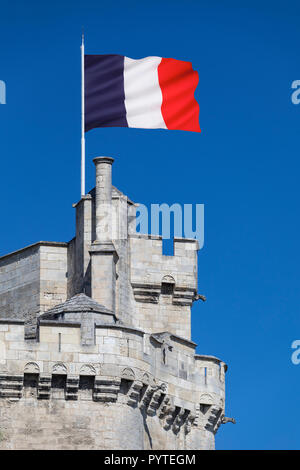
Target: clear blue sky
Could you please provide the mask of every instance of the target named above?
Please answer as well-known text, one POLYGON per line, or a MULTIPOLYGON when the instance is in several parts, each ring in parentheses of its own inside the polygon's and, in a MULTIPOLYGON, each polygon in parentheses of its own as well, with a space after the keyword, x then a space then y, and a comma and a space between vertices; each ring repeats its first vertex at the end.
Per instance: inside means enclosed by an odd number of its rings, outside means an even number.
POLYGON ((238 424, 221 426, 216 440, 218 449, 299 449, 299 400, 300 366, 293 365, 290 358, 292 341, 300 338, 299 289, 299 169, 300 106, 293 105, 290 98, 292 81, 300 78, 299 41, 300 2, 188 0, 115 1, 53 1, 49 2, 31 1, 0 2, 0 79, 7 83, 7 105, 0 105, 1 210, 0 255, 40 240, 67 241, 74 236, 74 210, 71 205, 80 198, 80 28, 85 27, 87 54, 117 53, 137 58, 153 55, 191 60, 200 77, 197 95, 200 105, 201 134, 177 131, 120 129, 95 129, 87 134, 87 189, 92 188, 94 181, 92 158, 98 155, 116 156, 113 172, 114 184, 135 201, 147 203, 205 203, 205 245, 199 254, 199 292, 207 296, 207 302, 193 305, 193 338, 198 344, 198 353, 217 355, 229 364, 227 379, 227 416, 235 417, 238 424))

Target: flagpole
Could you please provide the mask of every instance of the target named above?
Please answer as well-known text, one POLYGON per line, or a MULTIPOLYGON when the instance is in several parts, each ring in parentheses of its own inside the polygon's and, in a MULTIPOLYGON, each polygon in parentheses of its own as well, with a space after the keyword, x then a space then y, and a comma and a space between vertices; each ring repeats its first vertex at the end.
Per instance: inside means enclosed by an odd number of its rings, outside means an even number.
POLYGON ((85 196, 85 111, 84 88, 84 33, 82 33, 81 56, 81 197, 85 196))

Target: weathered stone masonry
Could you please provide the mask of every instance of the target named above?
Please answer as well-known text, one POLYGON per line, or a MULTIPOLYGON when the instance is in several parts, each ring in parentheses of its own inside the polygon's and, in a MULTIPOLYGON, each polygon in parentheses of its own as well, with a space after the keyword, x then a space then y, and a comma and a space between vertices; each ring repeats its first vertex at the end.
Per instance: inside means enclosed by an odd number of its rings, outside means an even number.
POLYGON ((199 297, 197 290, 197 240, 174 239, 174 256, 162 255, 162 237, 137 234, 135 230, 135 212, 137 206, 111 184, 112 158, 100 157, 94 160, 96 168, 96 188, 74 205, 76 209, 76 237, 68 243, 40 242, 0 258, 0 449, 214 449, 214 437, 220 425, 228 420, 225 416, 225 373, 228 366, 215 357, 195 354, 196 344, 191 341, 191 305, 199 297))

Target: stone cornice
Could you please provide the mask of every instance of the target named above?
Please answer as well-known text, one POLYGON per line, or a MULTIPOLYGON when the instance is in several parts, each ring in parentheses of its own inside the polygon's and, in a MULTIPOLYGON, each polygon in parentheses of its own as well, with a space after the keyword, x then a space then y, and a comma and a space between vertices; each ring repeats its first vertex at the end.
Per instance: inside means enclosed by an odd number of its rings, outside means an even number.
POLYGON ((5 259, 19 254, 28 250, 36 248, 40 246, 68 247, 69 243, 65 242, 54 242, 44 241, 40 241, 22 248, 18 250, 14 251, 2 256, 0 256, 0 262, 5 259))
POLYGON ((192 341, 182 337, 166 331, 166 332, 151 334, 151 338, 152 338, 161 344, 166 341, 170 340, 170 339, 183 344, 192 348, 193 349, 197 348, 197 344, 192 341))
POLYGON ((209 355, 205 355, 195 354, 195 360, 212 361, 213 361, 219 364, 223 364, 225 372, 228 370, 228 366, 225 362, 218 358, 214 356, 209 355))
POLYGON ((132 238, 142 239, 157 240, 161 240, 163 239, 161 235, 144 234, 140 233, 135 233, 133 234, 129 234, 129 239, 132 238))
MULTIPOLYGON (((119 375, 97 375, 95 368, 91 365, 83 365, 82 375, 92 377, 93 388, 91 390, 91 399, 95 402, 106 403, 112 405, 117 402, 134 408, 138 408, 150 418, 157 416, 163 429, 172 431, 176 435, 182 428, 185 434, 189 433, 193 426, 216 433, 220 425, 225 422, 222 404, 213 401, 204 408, 201 408, 201 403, 197 405, 179 400, 168 393, 168 384, 157 380, 150 373, 134 368, 119 366, 119 375), (120 393, 122 383, 124 383, 123 392, 120 393)), ((52 396, 53 376, 58 374, 61 378, 65 376, 64 399, 76 401, 80 400, 80 375, 68 374, 63 363, 58 363, 53 368, 52 373, 40 373, 38 365, 30 361, 25 367, 24 374, 15 374, 7 372, 0 372, 0 399, 18 402, 23 397, 24 381, 24 375, 29 373, 31 377, 36 377, 36 400, 56 400, 55 396, 52 396)))
POLYGON ((76 327, 80 328, 81 326, 81 322, 65 321, 46 319, 39 319, 38 322, 40 326, 50 326, 69 327, 76 327))
MULTIPOLYGON (((152 303, 156 304, 159 302, 159 298, 161 294, 161 284, 139 283, 132 283, 133 293, 136 301, 144 303, 152 303)), ((175 285, 174 290, 172 294, 172 302, 174 305, 185 306, 191 306, 194 300, 197 293, 196 289, 183 286, 179 286, 175 285)))
POLYGON ((0 317, 0 324, 18 324, 22 325, 26 322, 25 321, 24 319, 15 319, 2 317, 1 319, 0 317))

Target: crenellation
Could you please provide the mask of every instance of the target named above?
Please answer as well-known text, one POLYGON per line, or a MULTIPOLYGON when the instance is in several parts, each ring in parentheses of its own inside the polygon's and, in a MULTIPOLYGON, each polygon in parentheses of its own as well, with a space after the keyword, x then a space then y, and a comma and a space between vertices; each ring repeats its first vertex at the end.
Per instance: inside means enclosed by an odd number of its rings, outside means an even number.
POLYGON ((191 339, 191 309, 194 301, 205 297, 198 294, 197 265, 199 244, 195 239, 174 238, 174 256, 164 256, 162 236, 136 233, 136 211, 138 206, 111 184, 112 158, 98 156, 94 161, 96 168, 96 186, 76 204, 76 236, 69 242, 40 242, 0 258, 0 437, 0 449, 213 449, 218 426, 233 420, 225 417, 225 382, 226 364, 216 357, 196 354, 196 345, 191 339))

